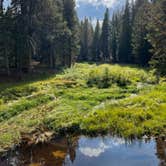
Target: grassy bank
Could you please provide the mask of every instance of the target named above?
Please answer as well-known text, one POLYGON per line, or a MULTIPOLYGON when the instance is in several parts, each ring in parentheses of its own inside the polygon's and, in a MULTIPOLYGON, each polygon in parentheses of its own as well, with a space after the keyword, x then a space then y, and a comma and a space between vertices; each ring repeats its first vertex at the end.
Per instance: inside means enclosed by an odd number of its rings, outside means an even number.
POLYGON ((113 133, 126 137, 133 136, 141 136, 145 134, 150 135, 166 135, 166 84, 162 78, 159 84, 152 72, 131 66, 107 65, 102 65, 76 64, 73 68, 65 70, 60 74, 36 81, 15 83, 14 85, 6 83, 0 84, 0 152, 20 142, 23 134, 32 132, 42 126, 50 129, 57 133, 68 131, 79 131, 89 134, 110 131, 113 133))

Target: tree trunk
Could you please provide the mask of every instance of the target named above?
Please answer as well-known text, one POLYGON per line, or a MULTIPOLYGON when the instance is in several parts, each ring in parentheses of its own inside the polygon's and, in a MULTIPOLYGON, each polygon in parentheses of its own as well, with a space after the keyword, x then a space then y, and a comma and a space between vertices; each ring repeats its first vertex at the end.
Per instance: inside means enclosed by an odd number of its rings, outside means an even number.
POLYGON ((5 65, 7 74, 9 77, 10 73, 9 61, 8 54, 7 47, 5 47, 5 65))

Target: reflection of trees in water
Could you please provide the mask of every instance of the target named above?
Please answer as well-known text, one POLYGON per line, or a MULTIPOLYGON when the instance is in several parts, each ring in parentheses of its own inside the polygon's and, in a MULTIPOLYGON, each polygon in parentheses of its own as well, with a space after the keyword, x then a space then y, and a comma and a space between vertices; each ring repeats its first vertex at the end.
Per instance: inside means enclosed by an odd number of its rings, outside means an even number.
POLYGON ((70 158, 71 162, 73 163, 76 157, 76 149, 78 145, 78 138, 76 137, 69 137, 68 140, 68 151, 70 158))
POLYGON ((67 159, 71 161, 69 162, 74 162, 76 155, 76 149, 78 145, 78 137, 67 137, 69 138, 59 139, 61 140, 56 140, 52 143, 44 144, 37 145, 33 147, 24 148, 20 149, 18 156, 19 165, 17 163, 17 166, 53 166, 54 165, 59 166, 63 166, 66 161, 66 158, 69 158, 67 159))
POLYGON ((166 166, 166 140, 161 138, 158 138, 156 141, 156 145, 157 153, 156 153, 158 157, 160 160, 160 166, 166 166))
MULTIPOLYGON (((57 166, 72 165, 76 158, 76 150, 78 146, 78 141, 79 137, 69 137, 61 139, 56 139, 54 142, 50 143, 37 145, 32 147, 26 147, 24 146, 17 151, 13 153, 9 154, 8 160, 0 160, 0 166, 57 166)), ((159 137, 156 141, 156 154, 160 162, 159 166, 166 166, 166 141, 159 137)), ((102 141, 103 144, 108 145, 108 140, 103 138, 102 141)), ((132 146, 135 144, 131 143, 128 145, 127 143, 127 146, 132 146)), ((119 140, 118 142, 119 144, 124 143, 119 140)), ((145 140, 148 142, 151 140, 145 140)), ((141 141, 139 143, 141 146, 141 141)))

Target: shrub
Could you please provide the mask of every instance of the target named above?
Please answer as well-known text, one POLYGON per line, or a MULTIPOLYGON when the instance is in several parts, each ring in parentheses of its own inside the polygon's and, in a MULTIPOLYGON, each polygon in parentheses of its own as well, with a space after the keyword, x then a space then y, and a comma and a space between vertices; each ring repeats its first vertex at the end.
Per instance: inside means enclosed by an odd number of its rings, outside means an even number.
POLYGON ((87 84, 89 87, 96 86, 99 88, 108 88, 113 84, 117 84, 119 86, 126 86, 130 84, 131 82, 127 76, 117 72, 118 73, 112 72, 111 71, 108 67, 100 68, 101 67, 94 69, 89 73, 89 76, 87 80, 87 84))

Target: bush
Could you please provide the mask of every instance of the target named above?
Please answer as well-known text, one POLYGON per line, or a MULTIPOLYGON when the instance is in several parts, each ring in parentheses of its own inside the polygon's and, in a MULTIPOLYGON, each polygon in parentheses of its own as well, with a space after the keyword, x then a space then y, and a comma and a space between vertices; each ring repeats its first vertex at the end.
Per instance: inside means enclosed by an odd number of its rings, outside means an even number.
POLYGON ((87 84, 89 87, 96 86, 99 88, 108 88, 113 84, 117 84, 119 86, 126 86, 130 84, 131 82, 127 76, 117 72, 118 73, 111 72, 109 68, 107 67, 103 67, 105 68, 98 68, 94 69, 91 71, 87 80, 87 84))

